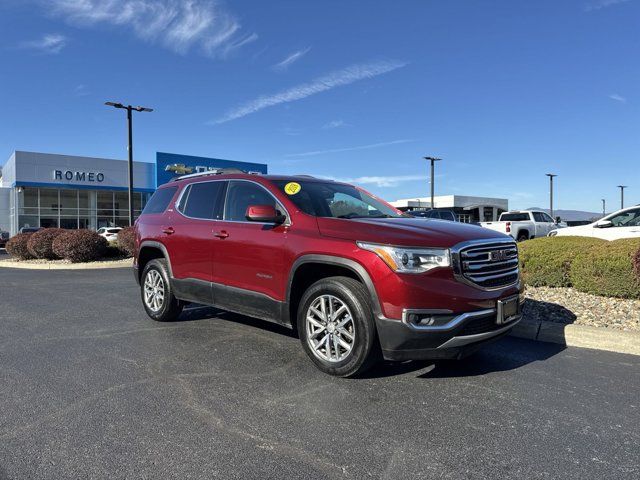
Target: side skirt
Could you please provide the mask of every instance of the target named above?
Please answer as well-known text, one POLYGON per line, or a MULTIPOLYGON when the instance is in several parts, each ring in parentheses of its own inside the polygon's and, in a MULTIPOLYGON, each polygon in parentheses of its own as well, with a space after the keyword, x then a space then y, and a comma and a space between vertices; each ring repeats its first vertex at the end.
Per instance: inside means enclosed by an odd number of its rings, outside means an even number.
POLYGON ((249 290, 196 279, 178 279, 172 278, 171 283, 177 298, 184 301, 198 303, 215 307, 232 312, 276 323, 291 328, 291 324, 288 313, 288 303, 275 300, 267 295, 249 290))

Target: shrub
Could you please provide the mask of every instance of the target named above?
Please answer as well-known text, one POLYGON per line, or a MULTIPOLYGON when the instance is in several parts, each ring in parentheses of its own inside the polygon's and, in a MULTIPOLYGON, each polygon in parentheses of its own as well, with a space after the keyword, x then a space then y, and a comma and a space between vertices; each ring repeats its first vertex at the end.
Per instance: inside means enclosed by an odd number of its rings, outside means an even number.
POLYGON ((627 298, 640 298, 640 280, 634 273, 633 258, 640 248, 640 239, 623 239, 609 242, 579 253, 575 258, 570 273, 571 282, 576 289, 583 292, 607 296, 627 298))
POLYGON ((571 286, 570 271, 573 259, 580 253, 590 250, 594 247, 609 244, 604 240, 586 237, 559 236, 561 237, 544 237, 526 241, 519 244, 520 267, 525 284, 532 286, 565 287, 571 286))
POLYGON ((135 229, 132 227, 126 227, 119 231, 117 238, 117 246, 123 254, 125 254, 130 257, 134 255, 136 246, 135 243, 135 229))
POLYGON ((74 263, 94 261, 104 256, 108 245, 107 241, 96 232, 89 230, 70 230, 63 233, 56 238, 53 243, 53 250, 55 254, 74 263))
POLYGON ((29 238, 33 233, 21 233, 16 235, 8 240, 5 247, 8 254, 21 260, 26 260, 35 258, 31 254, 28 249, 28 244, 29 238))
POLYGON ((29 252, 33 257, 41 259, 56 259, 60 258, 53 252, 52 243, 54 239, 65 231, 64 229, 54 228, 46 228, 33 233, 28 240, 27 248, 29 252))
POLYGON ((638 250, 634 256, 633 261, 634 272, 639 282, 640 280, 640 249, 638 249, 638 250))

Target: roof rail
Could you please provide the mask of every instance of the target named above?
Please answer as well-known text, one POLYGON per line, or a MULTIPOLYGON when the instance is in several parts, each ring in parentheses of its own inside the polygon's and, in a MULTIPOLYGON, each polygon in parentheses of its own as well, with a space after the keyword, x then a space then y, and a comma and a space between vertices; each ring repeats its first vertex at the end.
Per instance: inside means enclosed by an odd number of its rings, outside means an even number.
POLYGON ((174 178, 170 181, 176 181, 184 179, 197 177, 201 176, 218 175, 224 174, 243 173, 241 174, 248 173, 255 173, 253 172, 247 172, 243 170, 235 168, 219 168, 215 169, 183 175, 174 178))

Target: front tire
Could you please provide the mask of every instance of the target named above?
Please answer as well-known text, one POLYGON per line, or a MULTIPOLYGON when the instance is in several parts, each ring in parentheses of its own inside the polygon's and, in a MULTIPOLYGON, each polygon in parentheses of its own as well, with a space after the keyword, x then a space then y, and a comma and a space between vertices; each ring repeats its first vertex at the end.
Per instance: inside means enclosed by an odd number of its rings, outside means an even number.
POLYGON ((373 365, 381 356, 368 291, 360 282, 348 277, 330 277, 316 282, 307 289, 300 302, 297 314, 297 326, 303 349, 318 368, 328 374, 341 377, 350 377, 363 373, 373 365))
POLYGON ((166 260, 162 259, 154 259, 146 264, 142 274, 141 285, 141 296, 143 305, 148 316, 154 320, 164 322, 174 321, 178 318, 182 311, 183 305, 173 294, 172 288, 169 279, 168 271, 166 260))

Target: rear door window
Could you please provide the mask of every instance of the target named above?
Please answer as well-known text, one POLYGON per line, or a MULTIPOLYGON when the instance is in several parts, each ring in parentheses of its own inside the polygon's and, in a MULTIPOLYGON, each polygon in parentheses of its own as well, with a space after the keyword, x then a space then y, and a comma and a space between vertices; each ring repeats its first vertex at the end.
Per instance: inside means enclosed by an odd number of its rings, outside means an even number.
POLYGON ((514 222, 519 221, 526 221, 530 220, 530 218, 528 213, 506 213, 501 215, 500 220, 503 221, 510 221, 514 222))
POLYGON ((202 182, 189 185, 182 196, 178 207, 179 211, 188 217, 200 219, 222 219, 222 205, 227 182, 223 181, 215 181, 211 182, 202 182))
POLYGON ((145 214, 154 214, 163 213, 167 208, 170 202, 177 190, 177 186, 162 188, 156 191, 152 196, 146 205, 142 213, 145 214))

